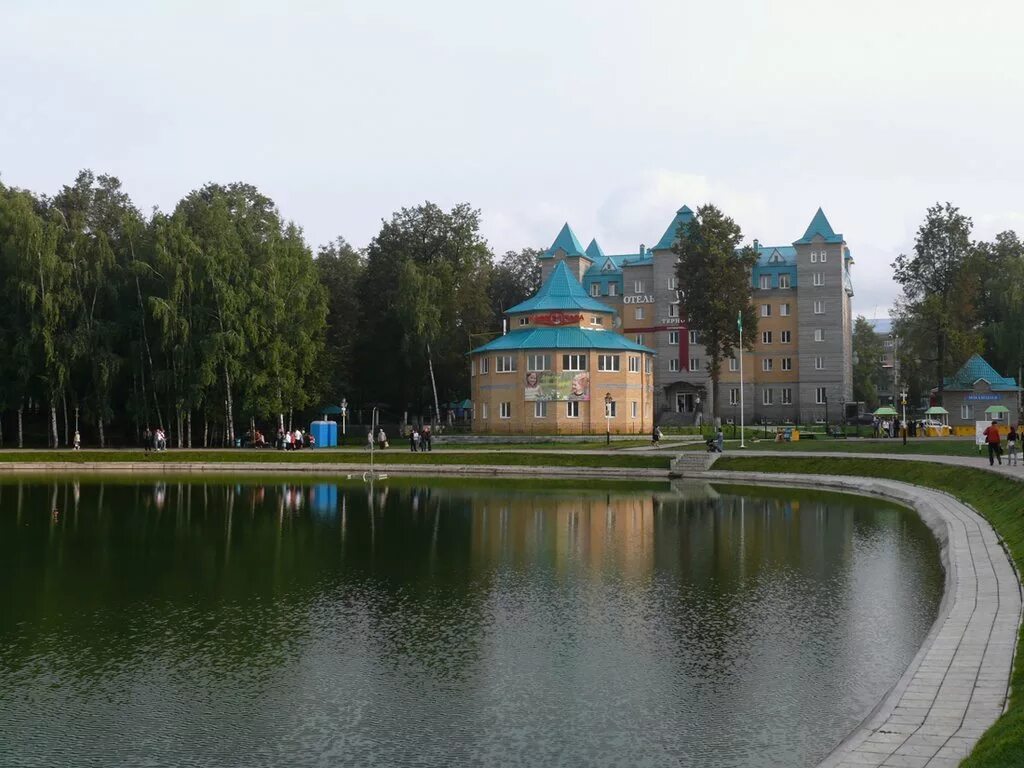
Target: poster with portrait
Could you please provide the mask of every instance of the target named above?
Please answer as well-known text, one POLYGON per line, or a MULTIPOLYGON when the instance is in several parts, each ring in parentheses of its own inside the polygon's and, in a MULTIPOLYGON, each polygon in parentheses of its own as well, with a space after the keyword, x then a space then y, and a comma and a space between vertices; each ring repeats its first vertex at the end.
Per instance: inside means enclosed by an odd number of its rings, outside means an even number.
POLYGON ((532 371, 525 374, 524 386, 524 398, 528 401, 590 401, 590 375, 588 371, 532 371))

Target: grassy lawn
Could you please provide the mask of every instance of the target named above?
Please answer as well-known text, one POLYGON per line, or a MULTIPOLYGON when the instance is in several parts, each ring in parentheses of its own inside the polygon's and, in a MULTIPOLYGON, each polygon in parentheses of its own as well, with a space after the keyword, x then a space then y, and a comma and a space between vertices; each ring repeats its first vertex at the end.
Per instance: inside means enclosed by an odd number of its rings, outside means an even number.
MULTIPOLYGON (((88 462, 121 463, 125 462, 178 463, 220 463, 239 462, 278 465, 304 463, 327 464, 333 463, 369 465, 369 452, 321 450, 308 450, 293 452, 266 450, 194 450, 182 449, 147 454, 140 450, 98 451, 0 451, 0 463, 57 462, 73 465, 88 462)), ((414 453, 394 448, 375 454, 376 464, 431 465, 504 465, 550 467, 591 467, 668 469, 670 457, 633 454, 606 455, 585 452, 539 453, 505 451, 498 453, 441 451, 414 453)))
MULTIPOLYGON (((969 505, 986 518, 1006 543, 1019 573, 1024 571, 1024 487, 1020 482, 978 469, 917 462, 885 462, 872 459, 812 457, 759 457, 725 456, 713 465, 713 470, 725 470, 878 477, 903 481, 947 492, 969 505)), ((985 734, 970 756, 961 764, 963 768, 1005 768, 1024 764, 1024 638, 1019 636, 1012 681, 1012 694, 1008 710, 985 734)))
MULTIPOLYGON (((769 440, 760 440, 755 442, 748 438, 746 442, 747 449, 760 451, 797 452, 838 452, 855 454, 862 453, 905 454, 956 456, 976 456, 980 455, 972 439, 923 439, 919 441, 911 441, 904 447, 901 440, 876 440, 864 441, 853 439, 835 439, 821 438, 810 440, 803 440, 793 443, 779 443, 769 440)), ((739 450, 739 441, 726 440, 726 449, 739 450)), ((680 450, 703 450, 703 445, 681 447, 680 450)))

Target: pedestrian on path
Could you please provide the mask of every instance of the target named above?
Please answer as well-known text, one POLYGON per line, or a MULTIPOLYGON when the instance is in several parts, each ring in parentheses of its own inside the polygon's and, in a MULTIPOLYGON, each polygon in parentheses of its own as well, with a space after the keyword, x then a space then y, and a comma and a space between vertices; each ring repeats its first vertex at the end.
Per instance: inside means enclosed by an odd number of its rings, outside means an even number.
POLYGON ((1010 428, 1007 437, 1007 447, 1008 465, 1013 466, 1018 466, 1018 441, 1019 439, 1017 430, 1018 424, 1013 424, 1010 428))
POLYGON ((1002 452, 1001 445, 1001 436, 998 429, 997 421, 993 420, 990 426, 985 429, 983 433, 988 447, 988 451, 990 466, 994 464, 994 459, 997 459, 1000 466, 1002 465, 1001 456, 1002 452))
POLYGON ((73 449, 77 451, 81 449, 81 439, 80 432, 76 429, 74 434, 73 441, 73 449))

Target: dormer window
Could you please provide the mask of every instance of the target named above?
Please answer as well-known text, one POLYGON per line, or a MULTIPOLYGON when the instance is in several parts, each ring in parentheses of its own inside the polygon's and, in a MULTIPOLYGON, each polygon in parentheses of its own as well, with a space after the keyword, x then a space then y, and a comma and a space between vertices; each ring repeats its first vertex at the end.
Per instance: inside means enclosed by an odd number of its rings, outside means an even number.
POLYGON ((816 251, 812 251, 810 255, 810 262, 813 263, 817 263, 818 257, 818 255, 816 251))
POLYGON ((614 263, 611 259, 607 259, 605 263, 602 268, 602 271, 607 272, 611 272, 615 271, 616 267, 614 263))

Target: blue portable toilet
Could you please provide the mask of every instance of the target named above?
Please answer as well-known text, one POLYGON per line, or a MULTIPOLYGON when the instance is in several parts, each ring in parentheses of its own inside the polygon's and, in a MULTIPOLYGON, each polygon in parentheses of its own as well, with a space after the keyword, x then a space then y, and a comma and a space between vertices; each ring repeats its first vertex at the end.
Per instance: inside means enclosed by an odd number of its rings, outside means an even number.
POLYGON ((335 447, 337 444, 337 426, 335 422, 331 422, 319 420, 311 423, 309 430, 315 441, 315 447, 335 447), (333 437, 331 428, 332 424, 334 428, 333 437))

